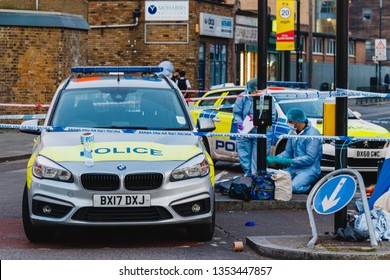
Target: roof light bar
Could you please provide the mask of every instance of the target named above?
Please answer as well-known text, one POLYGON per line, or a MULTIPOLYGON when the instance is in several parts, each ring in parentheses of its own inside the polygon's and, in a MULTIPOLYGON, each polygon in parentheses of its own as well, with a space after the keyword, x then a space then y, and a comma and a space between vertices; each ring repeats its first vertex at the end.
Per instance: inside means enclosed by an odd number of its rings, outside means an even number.
POLYGON ((269 86, 274 86, 291 87, 297 87, 301 88, 308 87, 308 82, 295 82, 277 81, 268 81, 267 84, 269 86))
POLYGON ((71 70, 72 73, 100 73, 104 72, 121 73, 136 73, 140 72, 143 73, 147 73, 162 72, 163 68, 162 67, 152 66, 78 66, 76 67, 72 67, 71 70))

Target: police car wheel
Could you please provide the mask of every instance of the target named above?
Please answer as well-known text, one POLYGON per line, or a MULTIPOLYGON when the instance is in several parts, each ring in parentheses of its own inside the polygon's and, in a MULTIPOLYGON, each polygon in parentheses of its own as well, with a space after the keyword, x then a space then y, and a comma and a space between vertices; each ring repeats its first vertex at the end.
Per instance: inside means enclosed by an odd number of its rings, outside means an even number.
POLYGON ((195 225, 188 227, 187 232, 188 232, 188 236, 191 240, 196 241, 207 241, 211 240, 214 235, 215 227, 215 211, 213 211, 212 217, 210 221, 208 223, 195 225))
POLYGON ((54 237, 55 232, 53 228, 42 227, 38 227, 32 224, 30 217, 29 209, 28 205, 27 184, 24 189, 23 198, 22 209, 22 213, 23 225, 26 237, 32 242, 44 242, 51 241, 54 237))

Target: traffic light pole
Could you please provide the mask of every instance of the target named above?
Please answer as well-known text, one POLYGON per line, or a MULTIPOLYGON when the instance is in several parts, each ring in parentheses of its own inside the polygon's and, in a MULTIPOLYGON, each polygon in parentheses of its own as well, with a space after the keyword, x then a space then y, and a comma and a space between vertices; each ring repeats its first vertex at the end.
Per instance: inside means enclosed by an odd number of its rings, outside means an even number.
MULTIPOLYGON (((336 52, 336 88, 348 89, 348 54, 349 32, 349 1, 337 1, 337 9, 336 52)), ((346 95, 341 97, 336 97, 336 136, 348 136, 348 117, 347 113, 348 103, 348 99, 346 95)), ((347 145, 343 145, 345 141, 337 140, 335 150, 335 169, 347 168, 347 145)), ((338 228, 345 228, 347 224, 347 208, 345 207, 334 214, 334 229, 336 233, 338 228)))
MULTIPOLYGON (((257 74, 258 90, 266 89, 267 85, 267 58, 268 36, 268 5, 267 0, 258 0, 258 55, 257 74)), ((262 171, 266 170, 267 143, 266 138, 257 138, 257 171, 262 171)), ((258 96, 254 98, 253 107, 254 117, 259 117, 259 108, 256 106, 259 102, 259 98, 258 96)), ((266 125, 257 125, 257 134, 266 134, 266 125)))

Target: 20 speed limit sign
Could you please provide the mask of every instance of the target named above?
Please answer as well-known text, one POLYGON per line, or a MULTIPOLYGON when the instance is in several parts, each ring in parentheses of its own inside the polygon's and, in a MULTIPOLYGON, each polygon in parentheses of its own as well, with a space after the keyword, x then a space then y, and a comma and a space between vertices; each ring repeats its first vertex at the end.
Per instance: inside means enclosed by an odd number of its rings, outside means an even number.
POLYGON ((287 19, 288 18, 291 16, 291 11, 289 7, 284 7, 280 9, 279 13, 281 18, 287 19))

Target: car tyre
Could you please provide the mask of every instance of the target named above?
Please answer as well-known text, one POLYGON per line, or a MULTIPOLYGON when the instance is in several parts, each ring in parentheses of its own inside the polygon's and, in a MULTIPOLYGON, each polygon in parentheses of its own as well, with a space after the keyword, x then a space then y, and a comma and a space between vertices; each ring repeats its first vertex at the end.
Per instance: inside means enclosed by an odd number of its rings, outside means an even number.
POLYGON ((43 227, 41 226, 39 227, 32 224, 29 211, 28 201, 27 184, 24 189, 23 195, 22 212, 23 225, 26 237, 32 242, 45 242, 53 240, 55 232, 54 228, 43 227))
POLYGON ((188 230, 188 236, 191 240, 196 241, 209 241, 213 238, 215 230, 215 210, 213 210, 212 218, 211 219, 208 223, 193 225, 189 227, 188 226, 187 232, 188 230))

